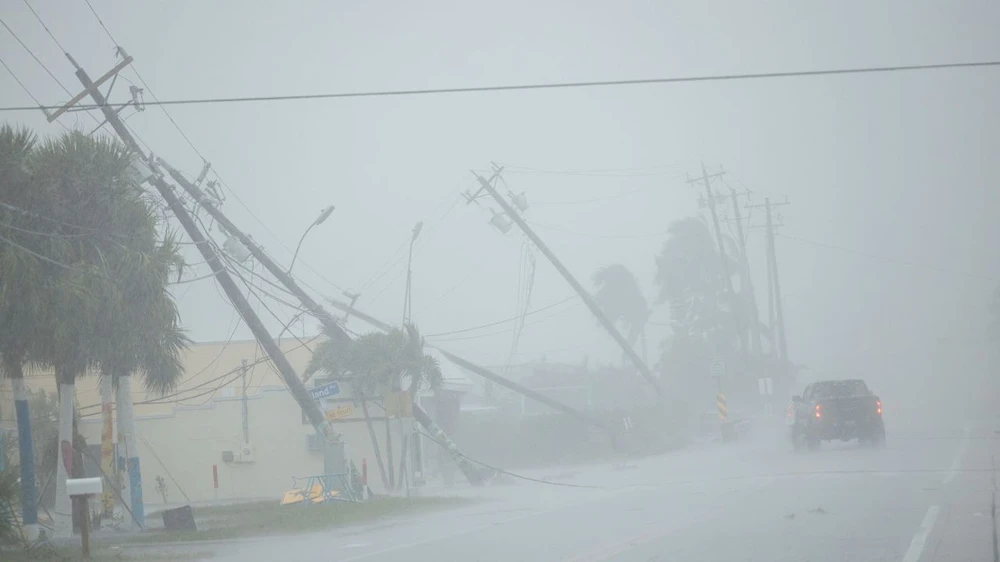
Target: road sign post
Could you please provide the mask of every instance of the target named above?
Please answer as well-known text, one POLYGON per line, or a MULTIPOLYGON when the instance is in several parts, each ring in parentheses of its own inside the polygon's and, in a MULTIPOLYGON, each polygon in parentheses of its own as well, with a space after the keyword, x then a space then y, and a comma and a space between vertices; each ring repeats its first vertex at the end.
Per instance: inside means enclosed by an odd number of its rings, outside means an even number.
POLYGON ((710 373, 712 377, 716 379, 717 383, 718 391, 721 395, 722 389, 722 379, 726 371, 726 363, 724 357, 714 357, 711 362, 710 367, 710 373))

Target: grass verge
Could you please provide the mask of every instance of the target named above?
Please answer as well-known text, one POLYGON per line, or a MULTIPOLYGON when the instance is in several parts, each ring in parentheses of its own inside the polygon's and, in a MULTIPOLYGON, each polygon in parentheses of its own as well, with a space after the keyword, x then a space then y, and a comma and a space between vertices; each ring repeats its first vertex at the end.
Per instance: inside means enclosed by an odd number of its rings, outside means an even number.
POLYGON ((243 537, 301 533, 323 530, 353 524, 371 522, 385 517, 441 510, 467 505, 475 500, 463 498, 433 498, 388 498, 376 499, 363 503, 333 503, 305 506, 281 506, 272 501, 247 504, 194 508, 194 514, 199 530, 180 532, 150 531, 137 536, 127 543, 161 543, 221 540, 243 537))
POLYGON ((110 548, 96 548, 92 549, 90 558, 84 560, 80 547, 66 547, 57 549, 44 555, 30 555, 23 550, 17 550, 5 549, 0 552, 0 559, 4 562, 142 562, 189 562, 207 560, 213 556, 210 552, 196 552, 186 553, 180 558, 174 553, 138 552, 124 552, 110 548))

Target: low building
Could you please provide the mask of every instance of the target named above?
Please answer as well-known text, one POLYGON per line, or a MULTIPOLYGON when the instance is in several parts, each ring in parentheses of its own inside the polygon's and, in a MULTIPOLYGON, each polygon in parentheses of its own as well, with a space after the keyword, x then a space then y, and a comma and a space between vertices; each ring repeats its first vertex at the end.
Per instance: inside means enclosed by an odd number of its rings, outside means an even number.
MULTIPOLYGON (((175 390, 162 397, 144 390, 138 380, 133 386, 138 447, 144 486, 144 502, 149 505, 255 498, 278 498, 293 485, 293 478, 323 474, 321 443, 271 363, 254 340, 192 344, 183 356, 185 376, 175 390)), ((385 491, 376 467, 372 438, 359 405, 355 401, 349 384, 342 384, 339 394, 324 399, 323 407, 335 417, 331 424, 346 442, 346 454, 360 471, 367 462, 370 487, 377 493, 385 491)), ((76 380, 76 398, 80 415, 79 431, 87 441, 91 458, 99 457, 101 427, 99 378, 95 372, 76 380)), ((403 435, 413 435, 412 419, 388 421, 378 400, 368 403, 373 429, 387 462, 391 455, 395 473, 400 474, 399 467, 403 435), (387 431, 393 443, 392 455, 384 453, 387 431)), ((298 374, 304 371, 318 338, 286 338, 277 342, 298 374)), ((470 383, 451 363, 442 362, 446 385, 441 394, 457 406, 470 383)), ((0 381, 0 429, 15 427, 10 381, 0 381)), ((26 386, 33 390, 57 391, 52 372, 35 371, 26 374, 26 386)), ((419 474, 426 470, 426 442, 410 448, 411 466, 419 474)), ((458 412, 447 424, 446 431, 455 427, 458 412)), ((306 384, 311 387, 328 381, 317 379, 306 384)), ((430 395, 420 397, 422 403, 429 402, 430 395)), ((87 463, 92 472, 98 464, 87 463)))

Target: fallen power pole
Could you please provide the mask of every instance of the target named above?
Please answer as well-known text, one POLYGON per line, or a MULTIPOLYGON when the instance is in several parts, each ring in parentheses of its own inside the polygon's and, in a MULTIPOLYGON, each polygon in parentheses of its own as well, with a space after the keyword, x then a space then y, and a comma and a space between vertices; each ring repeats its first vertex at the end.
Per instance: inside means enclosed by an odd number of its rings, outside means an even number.
MULTIPOLYGON (((516 209, 500 195, 487 179, 474 172, 481 188, 487 192, 543 254, 578 294, 599 322, 618 344, 639 372, 649 383, 660 398, 664 397, 664 391, 645 363, 621 334, 589 293, 575 278, 556 256, 529 226, 516 209)), ((473 195, 468 198, 470 202, 477 196, 473 195)), ((503 168, 499 168, 495 175, 499 174, 503 168)))
MULTIPOLYGON (((67 53, 67 57, 76 69, 76 75, 97 106, 101 109, 110 125, 131 150, 144 157, 153 173, 147 180, 154 186, 183 227, 210 267, 229 299, 275 366, 294 397, 318 433, 323 434, 328 443, 339 441, 339 437, 332 428, 285 356, 235 283, 215 249, 200 230, 175 192, 176 187, 169 184, 155 172, 156 166, 142 151, 136 141, 119 116, 108 104, 106 99, 79 64, 67 53)), ((73 99, 82 99, 82 95, 73 99)))
MULTIPOLYGON (((200 188, 189 181, 178 171, 161 159, 159 161, 170 174, 200 206, 206 210, 226 232, 236 237, 247 249, 256 260, 260 263, 300 301, 307 311, 320 321, 329 337, 344 341, 351 341, 350 336, 345 332, 336 318, 300 287, 293 277, 283 268, 271 259, 255 241, 236 227, 204 193, 200 188)), ((470 483, 477 485, 482 483, 482 478, 477 468, 468 461, 455 444, 414 400, 413 408, 414 418, 439 442, 443 443, 451 456, 470 483)))
MULTIPOLYGON (((427 344, 431 349, 435 349, 442 354, 450 361, 488 380, 563 413, 580 419, 598 428, 611 432, 616 430, 601 420, 550 398, 534 390, 509 380, 483 367, 431 344, 427 344)), ((344 303, 331 299, 327 299, 332 306, 345 311, 350 310, 353 315, 372 326, 387 332, 392 330, 393 326, 379 320, 344 303)))

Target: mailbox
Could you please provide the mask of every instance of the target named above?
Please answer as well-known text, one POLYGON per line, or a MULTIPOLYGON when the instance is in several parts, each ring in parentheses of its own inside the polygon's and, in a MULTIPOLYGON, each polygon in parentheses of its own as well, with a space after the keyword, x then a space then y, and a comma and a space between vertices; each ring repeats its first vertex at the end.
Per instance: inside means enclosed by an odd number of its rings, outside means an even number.
POLYGON ((101 495, 103 490, 101 477, 90 478, 67 479, 66 484, 68 495, 72 497, 79 496, 84 496, 101 495))

